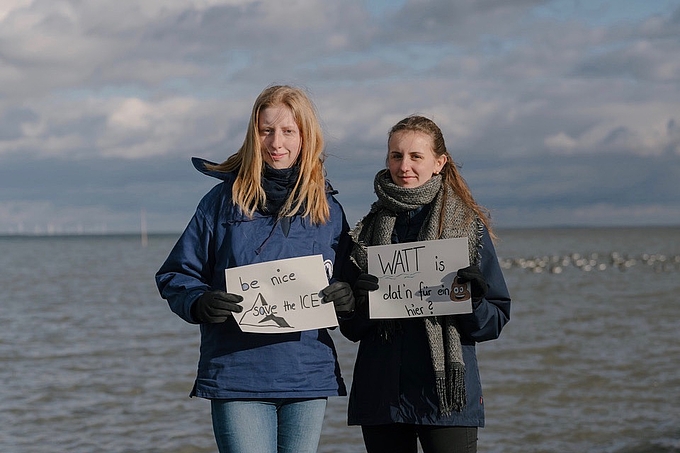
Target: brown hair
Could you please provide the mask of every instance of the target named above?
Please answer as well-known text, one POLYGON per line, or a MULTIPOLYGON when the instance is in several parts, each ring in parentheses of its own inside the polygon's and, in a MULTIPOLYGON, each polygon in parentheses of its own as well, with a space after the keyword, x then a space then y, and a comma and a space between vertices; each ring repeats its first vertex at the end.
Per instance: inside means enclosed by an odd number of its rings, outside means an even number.
POLYGON ((261 179, 264 163, 258 129, 259 113, 265 108, 275 106, 284 106, 290 109, 301 134, 301 150, 296 164, 300 166, 298 179, 293 190, 281 209, 279 217, 292 216, 302 208, 304 216, 309 216, 313 223, 325 223, 330 218, 330 210, 326 196, 325 175, 323 164, 325 159, 323 134, 314 105, 305 92, 298 88, 285 85, 275 85, 266 88, 258 97, 253 106, 244 142, 238 151, 220 164, 208 167, 212 170, 238 173, 232 189, 232 202, 240 207, 248 216, 252 216, 257 207, 264 205, 267 196, 261 185, 261 179))
MULTIPOLYGON (((488 230, 492 238, 495 238, 492 229, 487 209, 481 206, 475 201, 469 188, 463 177, 460 174, 456 165, 446 147, 443 135, 439 127, 430 119, 422 116, 412 115, 400 121, 392 127, 388 135, 388 141, 395 132, 405 131, 420 132, 426 134, 431 138, 433 151, 437 157, 446 156, 446 161, 441 171, 443 184, 451 188, 461 199, 464 205, 469 208, 477 214, 488 230)), ((443 220, 443 216, 440 215, 438 231, 440 235, 444 230, 443 220)), ((443 201, 445 206, 447 198, 447 191, 445 191, 443 201)))

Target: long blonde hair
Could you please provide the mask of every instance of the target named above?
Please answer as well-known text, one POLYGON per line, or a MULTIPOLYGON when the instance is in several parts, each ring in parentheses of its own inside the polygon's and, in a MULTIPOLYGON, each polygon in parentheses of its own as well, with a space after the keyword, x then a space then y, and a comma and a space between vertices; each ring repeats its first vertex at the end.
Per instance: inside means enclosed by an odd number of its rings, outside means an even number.
MULTIPOLYGON (((464 205, 471 209, 483 222, 492 238, 495 238, 491 225, 487 209, 479 205, 475 200, 465 180, 460 174, 456 165, 446 147, 443 135, 439 127, 430 119, 422 116, 412 115, 400 121, 392 127, 388 135, 388 141, 394 133, 401 131, 406 131, 421 132, 431 137, 433 150, 437 157, 446 156, 446 161, 441 171, 443 184, 447 187, 450 187, 461 199, 464 205)), ((443 224, 443 216, 440 216, 438 229, 440 236, 445 226, 443 224)), ((444 193, 443 205, 446 206, 447 190, 444 193)))
POLYGON ((285 85, 275 85, 266 88, 258 97, 253 106, 244 142, 238 151, 221 164, 208 166, 210 170, 238 173, 232 189, 232 202, 237 205, 250 217, 259 206, 263 206, 266 200, 266 194, 261 184, 264 162, 258 130, 259 114, 265 107, 284 106, 290 109, 301 134, 301 148, 296 165, 300 167, 299 175, 292 192, 279 212, 279 217, 293 216, 302 209, 304 216, 308 216, 314 224, 326 223, 330 216, 330 210, 326 196, 325 173, 323 163, 325 159, 323 134, 314 105, 305 92, 298 88, 285 85))

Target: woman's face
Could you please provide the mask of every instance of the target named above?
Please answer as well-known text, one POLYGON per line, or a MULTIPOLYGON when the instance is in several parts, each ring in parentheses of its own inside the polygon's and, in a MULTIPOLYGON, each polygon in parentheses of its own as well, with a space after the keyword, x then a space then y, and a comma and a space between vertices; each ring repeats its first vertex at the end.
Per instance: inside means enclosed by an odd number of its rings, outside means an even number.
POLYGON ((258 125, 258 131, 261 142, 261 146, 264 160, 272 167, 276 169, 282 169, 291 167, 296 161, 300 153, 302 141, 300 132, 296 122, 290 109, 283 105, 265 107, 259 112, 258 125))
POLYGON ((401 187, 413 188, 423 185, 435 174, 439 173, 446 162, 446 155, 436 156, 433 150, 433 145, 431 137, 425 133, 414 131, 399 131, 392 134, 388 142, 388 168, 394 183, 401 187))

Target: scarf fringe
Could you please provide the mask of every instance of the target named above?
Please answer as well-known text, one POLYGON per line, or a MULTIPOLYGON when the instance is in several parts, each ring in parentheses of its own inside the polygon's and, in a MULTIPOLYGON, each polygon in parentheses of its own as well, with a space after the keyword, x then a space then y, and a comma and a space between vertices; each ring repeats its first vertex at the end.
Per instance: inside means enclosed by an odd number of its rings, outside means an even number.
POLYGON ((449 416, 454 412, 461 412, 466 405, 466 393, 464 381, 465 373, 465 366, 459 363, 455 363, 446 373, 439 373, 436 377, 436 389, 439 396, 439 410, 441 415, 445 417, 449 416))

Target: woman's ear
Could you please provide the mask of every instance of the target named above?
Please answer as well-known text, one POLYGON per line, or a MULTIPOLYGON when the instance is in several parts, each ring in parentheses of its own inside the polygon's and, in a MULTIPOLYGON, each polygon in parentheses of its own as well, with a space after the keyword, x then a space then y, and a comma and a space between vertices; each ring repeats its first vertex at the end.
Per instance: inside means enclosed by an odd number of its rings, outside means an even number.
POLYGON ((435 175, 440 173, 444 165, 445 165, 447 161, 447 157, 445 154, 438 157, 437 158, 435 162, 436 162, 435 169, 434 173, 435 175))

